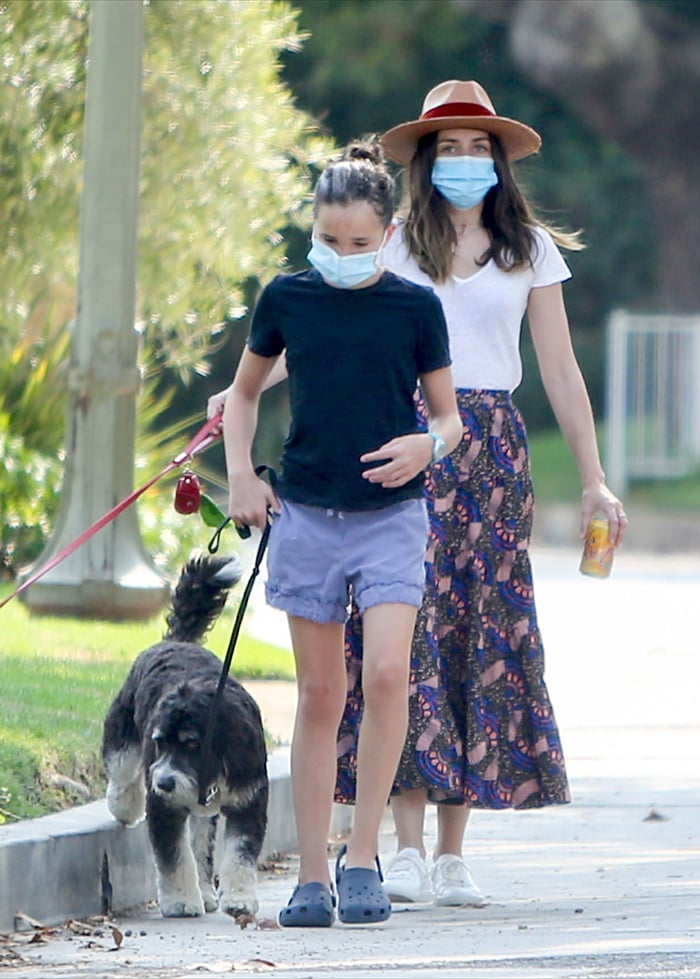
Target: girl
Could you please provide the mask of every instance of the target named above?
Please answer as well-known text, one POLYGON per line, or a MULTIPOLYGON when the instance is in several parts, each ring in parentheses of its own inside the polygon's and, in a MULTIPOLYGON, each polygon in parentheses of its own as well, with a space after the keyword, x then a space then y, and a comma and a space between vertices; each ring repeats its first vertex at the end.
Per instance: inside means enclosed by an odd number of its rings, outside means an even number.
MULTIPOLYGON (((515 182, 511 162, 539 150, 539 134, 522 123, 497 115, 486 91, 475 81, 446 81, 427 93, 420 119, 394 127, 381 139, 386 155, 408 168, 407 214, 381 255, 385 266, 416 283, 431 286, 442 301, 447 320, 458 399, 464 429, 460 447, 430 469, 427 487, 431 531, 426 560, 427 583, 413 643, 408 736, 393 788, 392 805, 399 851, 387 870, 385 885, 394 900, 435 902, 439 905, 482 905, 487 902, 462 859, 463 837, 471 808, 530 808, 569 801, 569 792, 560 741, 543 676, 544 656, 537 622, 528 549, 533 517, 533 497, 524 424, 510 397, 521 380, 520 327, 526 311, 544 385, 559 424, 577 462, 583 484, 581 533, 596 510, 608 516, 611 540, 618 545, 628 524, 621 503, 607 488, 598 453, 590 401, 572 347, 561 283, 571 275, 555 244, 580 248, 575 236, 548 231, 535 217, 515 182), (426 800, 438 801, 438 838, 430 870, 422 833, 426 800)), ((357 729, 362 710, 361 668, 362 650, 361 622, 353 616, 347 632, 350 693, 339 740, 338 801, 353 801, 357 729)))
POLYGON ((263 527, 272 512, 266 593, 269 604, 287 611, 296 664, 299 697, 291 752, 293 793, 300 852, 299 882, 279 920, 283 927, 331 925, 334 915, 326 852, 336 770, 336 736, 346 697, 343 636, 350 591, 363 620, 365 636, 363 678, 365 705, 357 753, 357 806, 352 834, 336 869, 339 918, 348 924, 388 919, 392 909, 376 868, 379 826, 406 733, 410 644, 424 583, 423 560, 428 529, 422 490, 424 467, 457 445, 462 431, 452 383, 444 315, 432 290, 406 282, 378 267, 377 256, 387 237, 393 213, 393 182, 383 165, 379 146, 354 145, 322 174, 316 189, 310 271, 278 277, 261 292, 246 347, 225 403, 223 426, 229 489, 229 513, 236 523, 263 527), (285 445, 278 494, 254 474, 251 457, 259 399, 274 364, 284 350, 290 386, 291 426, 285 445), (431 420, 430 432, 418 432, 413 398, 418 378, 431 420))

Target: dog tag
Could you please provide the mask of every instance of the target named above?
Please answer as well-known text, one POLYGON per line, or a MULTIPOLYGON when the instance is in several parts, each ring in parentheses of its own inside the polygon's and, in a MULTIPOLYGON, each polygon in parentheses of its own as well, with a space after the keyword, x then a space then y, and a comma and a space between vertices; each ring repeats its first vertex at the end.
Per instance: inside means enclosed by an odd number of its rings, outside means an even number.
POLYGON ((188 470, 182 474, 177 483, 175 492, 174 507, 177 512, 181 514, 192 514, 199 510, 201 498, 201 489, 199 480, 195 473, 188 470))

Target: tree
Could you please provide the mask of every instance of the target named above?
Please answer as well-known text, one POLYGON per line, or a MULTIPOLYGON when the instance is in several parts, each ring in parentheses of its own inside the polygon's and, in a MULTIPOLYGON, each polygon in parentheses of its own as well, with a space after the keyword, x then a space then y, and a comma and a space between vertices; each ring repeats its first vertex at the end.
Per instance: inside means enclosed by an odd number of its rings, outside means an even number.
MULTIPOLYGON (((143 331, 143 374, 157 377, 167 368, 184 378, 207 371, 206 355, 225 337, 225 325, 241 317, 255 288, 286 265, 285 228, 309 224, 309 179, 317 161, 327 158, 334 146, 298 107, 280 76, 280 54, 301 44, 294 9, 278 0, 151 0, 146 11, 146 25, 137 315, 143 331)), ((56 457, 63 441, 64 353, 75 302, 87 20, 87 0, 0 0, 0 282, 0 381, 1 430, 28 447, 56 457)), ((6 526, 15 518, 4 507, 0 516, 6 526)), ((41 485, 37 485, 35 505, 42 507, 41 485)), ((151 403, 141 415, 153 420, 151 403)))
POLYGON ((295 13, 288 4, 267 0, 198 0, 152 0, 146 21, 144 97, 144 133, 140 230, 139 304, 147 337, 159 362, 172 365, 186 373, 193 366, 201 370, 214 323, 241 316, 245 310, 243 284, 251 278, 263 283, 287 264, 283 231, 290 224, 308 224, 310 168, 333 152, 332 142, 319 136, 313 120, 295 106, 292 93, 280 78, 279 57, 284 50, 297 50, 300 44, 295 13))
POLYGON ((695 264, 700 245, 700 186, 697 163, 700 153, 700 108, 694 95, 700 83, 700 7, 689 0, 520 0, 455 0, 465 11, 506 25, 513 62, 535 86, 567 103, 603 138, 615 143, 638 162, 644 174, 654 213, 653 227, 646 233, 658 243, 658 306, 665 311, 697 313, 700 308, 700 282, 695 264))
MULTIPOLYGON (((184 372, 203 368, 203 357, 217 324, 244 311, 243 284, 251 278, 264 281, 286 264, 282 228, 308 221, 309 168, 332 151, 331 141, 319 137, 311 117, 295 107, 292 94, 279 77, 280 52, 300 47, 295 14, 289 5, 271 0, 150 0, 146 21, 138 306, 151 356, 184 372)), ((86 0, 5 2, 0 2, 0 149, 0 278, 9 286, 3 293, 0 315, 6 337, 39 336, 50 311, 61 328, 69 320, 75 287, 86 32, 86 0)))

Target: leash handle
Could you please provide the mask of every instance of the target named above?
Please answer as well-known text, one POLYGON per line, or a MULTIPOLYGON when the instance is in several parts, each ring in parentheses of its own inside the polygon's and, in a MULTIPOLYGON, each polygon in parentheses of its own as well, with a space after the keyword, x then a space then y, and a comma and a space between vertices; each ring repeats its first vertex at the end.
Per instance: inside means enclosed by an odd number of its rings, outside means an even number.
MULTIPOLYGON (((216 718, 246 609, 267 547, 271 526, 269 520, 261 534, 251 574, 247 582, 238 607, 211 707, 206 729, 202 752, 202 764, 199 789, 199 805, 207 806, 211 800, 209 781, 211 754, 216 718)), ((208 547, 209 553, 217 553, 222 532, 231 521, 231 517, 227 517, 216 531, 208 547)), ((261 476, 267 472, 270 485, 274 488, 278 482, 275 470, 268 466, 262 465, 255 468, 256 475, 261 476)), ((250 538, 250 527, 235 527, 242 539, 250 538)))
POLYGON ((195 455, 202 451, 217 440, 222 435, 222 411, 208 420, 193 437, 182 452, 175 456, 172 461, 174 466, 180 466, 187 462, 195 455))
MULTIPOLYGON (((218 551, 222 531, 232 522, 232 517, 226 517, 217 529, 209 542, 208 549, 209 553, 214 554, 218 551)), ((275 490, 277 483, 277 476, 276 472, 272 467, 265 465, 260 465, 255 468, 255 474, 260 477, 265 473, 267 473, 270 486, 275 490)), ((249 525, 235 525, 236 531, 240 539, 245 540, 249 539, 251 535, 251 531, 249 525)))

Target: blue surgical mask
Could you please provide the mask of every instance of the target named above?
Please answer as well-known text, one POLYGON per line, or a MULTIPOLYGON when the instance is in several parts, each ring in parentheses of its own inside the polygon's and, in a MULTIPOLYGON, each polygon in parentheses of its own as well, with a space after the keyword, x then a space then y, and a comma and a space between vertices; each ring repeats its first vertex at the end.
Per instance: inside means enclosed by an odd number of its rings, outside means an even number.
POLYGON ((433 165, 431 176, 433 186, 455 207, 461 209, 469 209, 481 203, 490 189, 499 182, 493 159, 468 156, 458 157, 437 157, 433 165))
POLYGON ((312 241, 312 246, 307 256, 308 261, 313 265, 326 281, 337 287, 347 289, 355 287, 375 275, 377 271, 377 261, 378 251, 356 253, 347 255, 340 255, 329 246, 313 236, 312 241))

